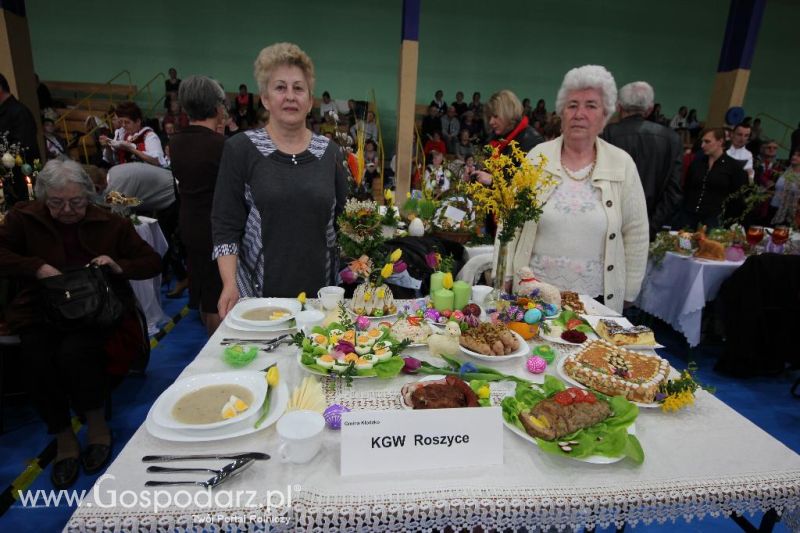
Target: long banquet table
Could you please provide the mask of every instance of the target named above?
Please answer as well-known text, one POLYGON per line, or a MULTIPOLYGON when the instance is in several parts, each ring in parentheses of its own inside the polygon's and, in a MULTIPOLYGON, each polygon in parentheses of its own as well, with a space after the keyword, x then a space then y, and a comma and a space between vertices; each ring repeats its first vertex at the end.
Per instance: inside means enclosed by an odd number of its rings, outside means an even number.
MULTIPOLYGON (((497 467, 416 471, 411 467, 404 473, 342 477, 339 471, 339 432, 326 429, 322 451, 307 465, 284 464, 275 459, 279 442, 274 426, 251 435, 218 442, 181 444, 159 440, 141 426, 71 518, 66 531, 200 531, 209 521, 222 527, 243 519, 242 529, 259 531, 265 529, 315 531, 403 531, 482 526, 488 528, 601 526, 699 519, 703 517, 777 510, 790 523, 800 507, 800 456, 710 394, 699 390, 694 406, 671 415, 656 409, 641 409, 635 429, 645 453, 645 462, 638 467, 628 460, 606 465, 590 464, 549 455, 505 429, 503 433, 504 464, 497 467), (125 505, 110 506, 112 491, 132 491, 141 495, 147 479, 180 479, 188 476, 147 474, 141 459, 146 454, 224 453, 260 451, 273 455, 273 459, 256 464, 216 490, 255 491, 255 501, 264 504, 274 491, 291 492, 291 505, 267 510, 223 504, 202 509, 174 506, 160 510, 132 505, 130 494, 125 505), (260 520, 267 516, 274 522, 266 525, 260 520)), ((416 377, 401 375, 392 380, 355 379, 350 389, 338 380, 323 380, 328 403, 342 403, 354 409, 400 409, 399 388, 416 377)), ((181 376, 228 370, 221 358, 223 337, 267 338, 275 335, 239 332, 222 325, 181 376)), ((298 364, 296 348, 284 346, 270 354, 262 353, 249 367, 257 370, 277 361, 282 377, 292 388, 307 374, 298 364)), ((502 372, 528 377, 523 358, 494 364, 502 372)), ((424 348, 413 348, 409 353, 437 364, 424 348)), ((502 382, 491 393, 496 397, 512 389, 502 382)), ((558 346, 561 356, 575 348, 558 346)), ((166 489, 175 494, 186 487, 166 489)), ((169 466, 190 466, 183 461, 169 466)))

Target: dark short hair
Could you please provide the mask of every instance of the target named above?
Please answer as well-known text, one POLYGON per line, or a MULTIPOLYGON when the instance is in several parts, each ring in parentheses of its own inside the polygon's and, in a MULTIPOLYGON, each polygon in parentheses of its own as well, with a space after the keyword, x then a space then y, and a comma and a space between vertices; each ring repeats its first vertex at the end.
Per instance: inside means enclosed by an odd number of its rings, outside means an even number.
POLYGON ((42 124, 51 123, 51 124, 55 124, 54 120, 46 117, 42 119, 42 124))
POLYGON ((123 118, 127 118, 134 121, 141 121, 143 117, 141 109, 137 104, 131 101, 124 101, 117 105, 115 113, 116 113, 117 117, 123 118))
POLYGON ((735 126, 734 127, 732 131, 734 131, 735 132, 737 128, 741 128, 752 129, 752 126, 748 123, 740 123, 735 126))
POLYGON ((708 133, 712 133, 716 140, 725 140, 725 132, 724 128, 717 128, 705 128, 701 133, 700 138, 704 137, 708 133))
POLYGON ((322 97, 326 97, 330 98, 330 95, 328 91, 324 91, 322 94, 322 97))
POLYGON ((4 75, 0 72, 0 88, 3 92, 10 93, 10 87, 8 82, 4 75))

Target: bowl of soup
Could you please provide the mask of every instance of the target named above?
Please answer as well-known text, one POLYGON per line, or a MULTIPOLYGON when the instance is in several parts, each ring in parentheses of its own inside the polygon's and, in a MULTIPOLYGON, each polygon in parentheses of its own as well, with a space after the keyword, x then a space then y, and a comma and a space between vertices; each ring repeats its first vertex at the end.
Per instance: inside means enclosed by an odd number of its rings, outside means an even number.
POLYGON ((296 299, 282 298, 252 298, 241 300, 231 311, 232 318, 237 322, 245 326, 262 327, 268 327, 275 326, 288 321, 294 318, 295 314, 301 310, 301 305, 296 299))
POLYGON ((233 371, 205 374, 200 374, 180 379, 162 393, 154 406, 154 422, 163 427, 174 429, 200 430, 216 428, 244 421, 258 414, 268 391, 264 373, 257 371, 233 371))

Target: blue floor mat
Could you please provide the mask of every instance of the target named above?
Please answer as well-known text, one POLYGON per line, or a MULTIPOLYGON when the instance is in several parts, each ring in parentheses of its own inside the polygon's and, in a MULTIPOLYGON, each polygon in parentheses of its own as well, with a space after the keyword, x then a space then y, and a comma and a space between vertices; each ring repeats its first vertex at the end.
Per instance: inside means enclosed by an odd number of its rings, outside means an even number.
MULTIPOLYGON (((153 401, 177 376, 206 343, 206 333, 196 311, 189 311, 153 350, 146 376, 128 378, 114 391, 113 400, 114 417, 111 424, 114 435, 114 451, 118 452, 142 423, 153 401)), ((799 400, 792 397, 789 390, 798 373, 790 373, 774 378, 733 379, 714 373, 712 369, 720 348, 713 345, 702 345, 692 353, 699 366, 697 377, 702 383, 716 387, 716 396, 796 452, 800 453, 800 419, 799 400)), ((0 453, 5 459, 0 466, 0 490, 6 487, 24 471, 26 466, 51 442, 43 425, 29 406, 18 402, 4 409, 5 434, 0 435, 0 453)), ((30 508, 16 502, 0 519, 0 531, 61 531, 74 511, 74 506, 65 505, 30 508)), ((662 525, 654 524, 625 528, 631 531, 650 533, 685 532, 719 533, 743 531, 729 518, 706 518, 702 520, 694 520, 688 524, 682 521, 662 525)), ((685 340, 665 324, 656 321, 654 328, 658 339, 666 348, 659 351, 675 368, 682 369, 687 365, 685 340)), ((176 317, 186 305, 187 297, 173 300, 161 298, 166 315, 176 317)), ((30 490, 50 490, 48 466, 31 485, 30 490)), ((81 476, 73 489, 78 491, 90 489, 98 476, 81 476)), ((784 524, 778 523, 773 531, 784 533, 789 531, 784 524)), ((597 532, 614 532, 613 528, 598 528, 597 532)), ((756 525, 760 520, 760 515, 749 519, 756 525)))

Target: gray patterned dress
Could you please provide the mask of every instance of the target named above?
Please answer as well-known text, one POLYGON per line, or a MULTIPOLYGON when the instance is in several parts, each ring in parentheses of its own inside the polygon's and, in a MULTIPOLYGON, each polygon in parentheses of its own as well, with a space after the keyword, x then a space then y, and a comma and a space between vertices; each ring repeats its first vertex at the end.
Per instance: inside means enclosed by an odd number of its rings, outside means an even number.
POLYGON ((237 134, 226 141, 216 185, 212 214, 214 259, 226 255, 238 255, 237 284, 241 296, 263 296, 294 297, 302 291, 314 296, 320 287, 335 284, 338 266, 335 220, 344 207, 347 190, 346 174, 340 149, 325 137, 313 134, 308 150, 293 156, 279 151, 264 128, 237 134))

